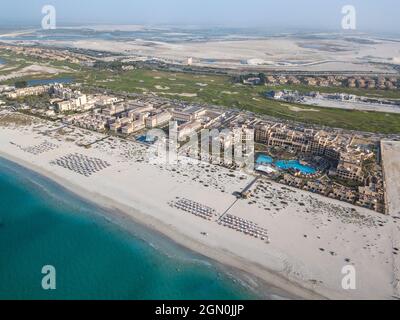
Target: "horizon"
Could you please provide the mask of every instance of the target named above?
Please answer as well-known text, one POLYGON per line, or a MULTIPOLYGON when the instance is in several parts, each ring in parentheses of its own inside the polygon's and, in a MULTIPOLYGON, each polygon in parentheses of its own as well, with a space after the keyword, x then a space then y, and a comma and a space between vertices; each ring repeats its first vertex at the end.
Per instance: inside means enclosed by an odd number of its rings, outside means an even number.
MULTIPOLYGON (((41 10, 44 5, 52 5, 56 8, 57 18, 57 25, 61 27, 99 25, 129 25, 190 27, 195 26, 200 28, 212 26, 226 28, 251 29, 269 29, 276 32, 295 31, 341 31, 342 9, 344 5, 349 5, 348 1, 336 0, 326 3, 316 0, 305 0, 300 3, 294 0, 273 1, 253 0, 246 1, 246 5, 236 0, 231 1, 222 0, 217 3, 208 0, 198 3, 176 0, 163 1, 159 0, 141 1, 117 0, 112 2, 104 0, 96 1, 88 0, 82 3, 76 0, 67 2, 60 0, 47 1, 43 0, 33 0, 28 3, 21 4, 21 0, 3 3, 0 15, 0 25, 4 27, 39 27, 43 16, 41 10)), ((385 0, 378 3, 366 3, 360 0, 354 0, 351 4, 356 8, 357 18, 357 31, 364 33, 396 33, 400 26, 400 22, 396 18, 400 13, 400 8, 395 6, 394 0, 385 0)))
POLYGON ((29 0, 3 0, 0 12, 0 191, 0 300, 133 300, 134 310, 156 318, 236 318, 269 310, 267 306, 247 306, 247 300, 400 300, 400 136, 400 6, 393 0, 302 0, 191 0, 29 0))

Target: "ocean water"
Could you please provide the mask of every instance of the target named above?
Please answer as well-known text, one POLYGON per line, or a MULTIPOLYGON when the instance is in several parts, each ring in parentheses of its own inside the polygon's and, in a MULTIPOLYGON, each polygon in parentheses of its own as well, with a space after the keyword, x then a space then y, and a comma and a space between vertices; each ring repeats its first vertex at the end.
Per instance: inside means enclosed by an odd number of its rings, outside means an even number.
POLYGON ((101 209, 73 195, 58 185, 42 177, 15 164, 0 158, 0 299, 256 299, 260 296, 243 282, 238 280, 230 273, 223 272, 221 267, 169 241, 158 234, 126 221, 124 226, 116 217, 112 222, 101 209), (56 270, 56 290, 45 291, 41 285, 43 275, 41 271, 44 265, 53 265, 56 270))

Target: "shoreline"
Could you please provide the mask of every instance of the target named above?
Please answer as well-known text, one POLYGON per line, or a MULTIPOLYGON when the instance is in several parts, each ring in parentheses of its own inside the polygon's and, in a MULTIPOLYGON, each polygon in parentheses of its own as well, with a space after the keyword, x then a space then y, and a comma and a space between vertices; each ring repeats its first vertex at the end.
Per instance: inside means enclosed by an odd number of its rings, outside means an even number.
POLYGON ((261 293, 261 299, 265 299, 269 296, 274 296, 287 299, 287 295, 291 295, 290 299, 316 299, 321 300, 327 298, 319 294, 290 281, 268 269, 261 265, 248 262, 244 259, 229 252, 209 247, 180 233, 177 229, 161 221, 143 213, 136 209, 117 202, 111 199, 90 191, 78 185, 75 185, 67 180, 24 160, 1 151, 0 152, 0 157, 31 171, 51 181, 72 194, 88 203, 98 207, 109 216, 103 216, 103 214, 95 213, 99 216, 102 216, 110 222, 122 228, 128 232, 132 232, 122 224, 123 220, 128 219, 132 223, 137 223, 152 232, 158 233, 161 237, 165 237, 175 245, 183 248, 208 259, 235 281, 242 282, 257 294, 261 293), (108 220, 108 218, 116 218, 121 221, 108 220), (239 280, 235 279, 231 276, 239 275, 239 280))
POLYGON ((220 264, 224 270, 235 270, 240 279, 247 279, 257 288, 264 284, 268 294, 274 287, 298 299, 390 299, 396 296, 393 280, 397 278, 398 272, 394 265, 394 252, 400 240, 400 230, 394 218, 346 203, 275 183, 267 179, 258 179, 250 199, 238 201, 234 194, 247 186, 254 180, 254 176, 241 171, 234 171, 206 163, 194 163, 182 161, 176 164, 155 161, 147 148, 135 142, 117 139, 74 127, 57 132, 58 125, 26 116, 20 116, 14 121, 25 121, 24 126, 17 125, 2 127, 0 137, 0 156, 32 171, 56 183, 73 194, 108 212, 107 217, 119 217, 126 222, 134 222, 169 239, 174 243, 220 264), (88 158, 109 163, 109 167, 85 176, 79 172, 57 164, 58 159, 71 159, 75 157, 82 159, 81 167, 85 167, 88 158), (266 230, 269 242, 252 236, 216 219, 229 212, 231 218, 250 222, 266 230), (216 213, 210 220, 199 218, 196 213, 179 209, 175 204, 182 200, 210 208, 216 213), (347 264, 357 268, 357 290, 346 290, 342 287, 343 269, 347 264), (79 146, 82 141, 86 142, 99 141, 90 148, 83 148, 79 146))

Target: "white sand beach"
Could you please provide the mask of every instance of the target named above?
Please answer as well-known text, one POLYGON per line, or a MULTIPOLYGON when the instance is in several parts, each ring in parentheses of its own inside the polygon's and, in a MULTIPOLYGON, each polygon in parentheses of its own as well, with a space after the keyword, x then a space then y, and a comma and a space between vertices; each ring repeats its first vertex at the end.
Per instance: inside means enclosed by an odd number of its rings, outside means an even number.
POLYGON ((25 116, 3 112, 0 116, 0 156, 18 163, 52 179, 73 192, 113 211, 118 209, 137 221, 165 235, 180 244, 226 265, 253 275, 271 285, 282 289, 302 298, 319 299, 391 299, 399 296, 399 272, 395 257, 400 241, 399 215, 386 216, 368 210, 261 179, 253 186, 254 192, 250 199, 237 201, 233 193, 242 190, 254 177, 248 174, 204 163, 196 164, 185 162, 183 157, 178 165, 151 162, 146 146, 134 142, 112 138, 106 138, 87 147, 78 146, 77 143, 91 143, 106 137, 104 135, 70 127, 56 129, 63 125, 25 116), (230 215, 250 221, 267 230, 269 242, 253 237, 219 224, 216 217, 209 221, 174 207, 171 203, 180 199, 187 199, 211 208, 220 216, 229 208, 230 215), (54 163, 64 157, 76 160, 85 167, 88 157, 107 164, 87 176, 54 163), (342 268, 347 265, 354 265, 356 272, 356 290, 346 290, 342 289, 342 268))

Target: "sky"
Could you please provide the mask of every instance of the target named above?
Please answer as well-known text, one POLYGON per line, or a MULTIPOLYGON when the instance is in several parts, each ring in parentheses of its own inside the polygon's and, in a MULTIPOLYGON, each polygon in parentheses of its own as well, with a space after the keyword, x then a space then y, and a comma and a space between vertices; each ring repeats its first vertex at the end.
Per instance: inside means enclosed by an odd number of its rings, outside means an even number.
POLYGON ((44 5, 53 5, 56 9, 58 26, 72 24, 135 24, 156 25, 160 24, 177 25, 250 27, 264 27, 274 29, 314 29, 329 30, 340 29, 342 16, 341 10, 344 5, 352 5, 356 8, 357 18, 357 30, 362 31, 394 32, 400 29, 400 0, 28 0, 1 0, 0 9, 0 25, 29 26, 40 26, 43 15, 40 11, 44 5))

